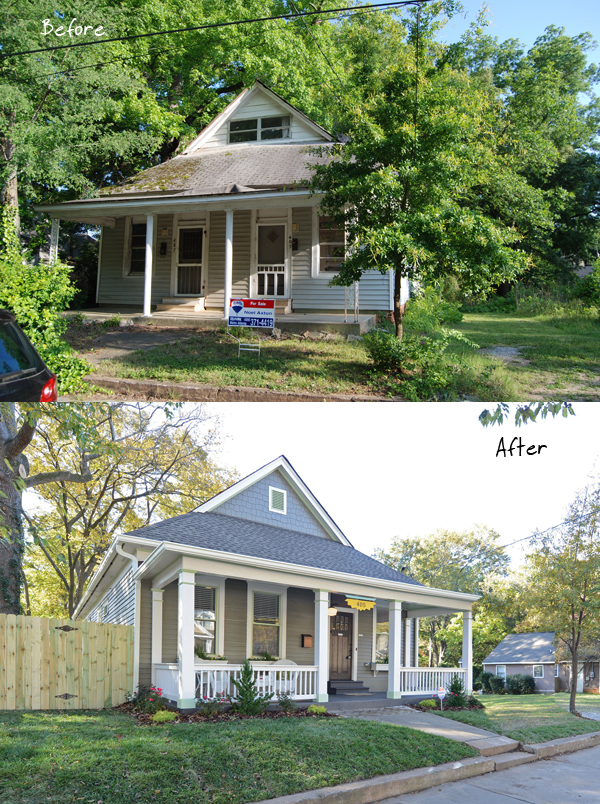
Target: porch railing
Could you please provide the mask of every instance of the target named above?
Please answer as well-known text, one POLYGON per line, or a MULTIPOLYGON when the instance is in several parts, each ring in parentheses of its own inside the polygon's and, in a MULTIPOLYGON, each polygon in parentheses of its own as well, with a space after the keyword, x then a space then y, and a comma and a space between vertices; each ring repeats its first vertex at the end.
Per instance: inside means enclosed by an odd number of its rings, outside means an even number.
POLYGON ((466 686, 466 668, 408 668, 401 670, 400 688, 402 693, 423 694, 436 693, 440 687, 447 689, 454 675, 458 675, 466 686))
MULTIPOLYGON (((254 668, 254 677, 258 690, 262 694, 272 693, 275 697, 280 693, 289 693, 294 700, 312 700, 316 694, 316 682, 317 666, 281 666, 254 668)), ((224 694, 235 698, 235 685, 231 682, 240 678, 242 665, 230 665, 220 668, 196 668, 196 698, 213 698, 224 694)))

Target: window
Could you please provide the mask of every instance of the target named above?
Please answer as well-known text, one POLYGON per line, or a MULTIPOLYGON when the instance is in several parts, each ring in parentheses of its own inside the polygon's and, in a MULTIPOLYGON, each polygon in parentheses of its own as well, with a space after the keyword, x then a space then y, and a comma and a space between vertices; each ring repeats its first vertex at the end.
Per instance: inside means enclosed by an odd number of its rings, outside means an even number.
POLYGON ((543 678, 544 676, 544 669, 543 665, 534 665, 533 668, 533 677, 536 678, 543 678))
POLYGON ((216 653, 215 641, 216 633, 216 589, 212 587, 195 586, 194 624, 195 646, 203 652, 211 655, 216 653))
POLYGON ((496 666, 496 675, 504 679, 506 679, 506 666, 504 665, 498 665, 500 666, 496 666))
POLYGON ((287 512, 287 495, 285 490, 278 489, 273 487, 269 487, 269 511, 279 513, 285 515, 287 512))
POLYGON ((253 597, 252 655, 256 656, 265 653, 278 657, 280 652, 280 595, 255 591, 253 597))
POLYGON ((389 610, 376 606, 375 610, 376 614, 375 631, 375 662, 387 663, 389 658, 389 610))
POLYGON ((559 664, 555 664, 555 677, 559 677, 560 675, 560 666, 559 664))
POLYGON ((331 220, 330 216, 319 216, 319 273, 329 273, 338 272, 345 258, 345 234, 344 230, 331 220))
POLYGON ((131 244, 129 264, 129 274, 143 274, 145 271, 145 257, 146 235, 146 223, 131 223, 131 244))
POLYGON ((260 140, 282 139, 290 137, 290 116, 286 115, 273 117, 257 118, 245 120, 229 121, 229 143, 254 142, 260 140))

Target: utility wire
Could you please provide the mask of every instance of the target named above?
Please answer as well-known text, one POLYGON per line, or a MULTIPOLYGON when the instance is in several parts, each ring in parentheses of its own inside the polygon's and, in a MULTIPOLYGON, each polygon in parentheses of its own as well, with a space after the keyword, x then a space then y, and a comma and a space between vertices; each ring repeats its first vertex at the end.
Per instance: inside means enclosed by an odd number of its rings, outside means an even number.
POLYGON ((502 547, 509 547, 520 542, 530 540, 539 536, 541 536, 570 522, 578 522, 597 514, 597 512, 593 511, 582 515, 581 516, 571 520, 567 520, 550 527, 543 531, 535 533, 527 537, 522 538, 505 545, 498 545, 502 547))
POLYGON ((290 14, 275 15, 259 18, 252 18, 235 21, 213 23, 202 25, 154 32, 107 39, 99 39, 94 41, 74 43, 67 45, 1 54, 0 58, 10 58, 16 56, 50 52, 70 48, 92 46, 112 42, 127 41, 144 38, 175 33, 180 33, 224 27, 228 27, 266 21, 295 19, 318 15, 333 14, 346 12, 353 13, 359 13, 370 10, 376 10, 385 8, 400 7, 419 5, 423 2, 433 2, 433 0, 396 0, 392 1, 379 4, 370 4, 359 7, 355 6, 290 14))

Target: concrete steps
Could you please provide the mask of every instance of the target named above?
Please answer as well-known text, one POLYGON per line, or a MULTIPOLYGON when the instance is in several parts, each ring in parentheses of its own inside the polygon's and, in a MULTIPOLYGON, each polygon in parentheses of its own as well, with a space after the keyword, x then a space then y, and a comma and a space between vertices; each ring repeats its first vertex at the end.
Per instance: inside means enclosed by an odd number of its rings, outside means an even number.
POLYGON ((486 757, 509 753, 518 750, 520 746, 519 742, 510 738, 502 736, 497 736, 493 737, 473 739, 469 740, 463 740, 464 744, 478 750, 481 755, 486 757))
POLYGON ((156 306, 157 311, 165 312, 166 311, 191 312, 201 312, 205 311, 205 297, 199 297, 189 298, 187 297, 172 297, 168 298, 163 298, 162 303, 156 306))

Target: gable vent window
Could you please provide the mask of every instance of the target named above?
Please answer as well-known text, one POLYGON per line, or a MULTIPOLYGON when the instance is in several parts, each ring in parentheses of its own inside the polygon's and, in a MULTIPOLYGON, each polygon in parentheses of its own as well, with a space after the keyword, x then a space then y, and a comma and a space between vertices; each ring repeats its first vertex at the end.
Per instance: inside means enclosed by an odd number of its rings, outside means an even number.
POLYGON ((229 143, 254 142, 260 140, 281 139, 290 137, 290 115, 283 115, 283 116, 256 118, 245 120, 229 121, 229 143))
POLYGON ((280 625, 280 598, 277 594, 254 592, 253 615, 253 655, 258 656, 264 653, 279 657, 280 625))
POLYGON ((287 514, 287 498, 286 491, 272 487, 269 487, 269 511, 279 513, 284 515, 287 514))
POLYGON ((195 648, 200 652, 211 655, 215 653, 216 615, 216 589, 211 587, 195 586, 194 625, 195 648))

